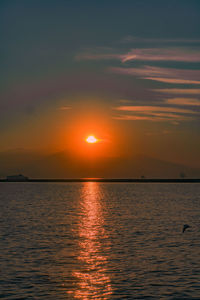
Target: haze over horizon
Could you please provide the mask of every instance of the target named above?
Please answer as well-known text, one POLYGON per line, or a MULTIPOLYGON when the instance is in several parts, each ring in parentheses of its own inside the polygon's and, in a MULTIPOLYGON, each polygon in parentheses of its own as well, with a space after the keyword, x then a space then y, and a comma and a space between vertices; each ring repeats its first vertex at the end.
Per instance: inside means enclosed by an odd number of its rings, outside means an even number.
POLYGON ((196 0, 168 1, 147 0, 121 1, 72 1, 17 1, 0 1, 1 38, 1 52, 0 131, 0 177, 19 172, 27 172, 23 175, 39 177, 48 175, 52 177, 88 177, 91 173, 95 177, 163 176, 178 177, 183 170, 187 176, 200 176, 200 17, 200 2, 196 0), (87 141, 88 136, 94 136, 95 140, 91 143, 87 141))
POLYGON ((22 174, 34 179, 60 179, 93 178, 105 178, 109 179, 120 178, 144 178, 148 179, 153 178, 159 179, 169 178, 167 179, 186 178, 200 178, 200 168, 189 166, 161 160, 141 154, 137 154, 131 157, 98 157, 98 159, 91 157, 86 157, 70 155, 70 153, 65 151, 54 153, 48 155, 35 152, 24 151, 20 149, 12 151, 0 153, 0 164, 1 166, 0 179, 3 179, 10 175, 22 174))

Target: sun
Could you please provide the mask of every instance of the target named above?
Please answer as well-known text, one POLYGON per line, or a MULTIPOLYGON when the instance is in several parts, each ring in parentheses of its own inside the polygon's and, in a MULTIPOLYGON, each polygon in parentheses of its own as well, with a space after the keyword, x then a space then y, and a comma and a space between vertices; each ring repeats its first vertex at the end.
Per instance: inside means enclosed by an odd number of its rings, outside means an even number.
POLYGON ((96 143, 98 142, 98 140, 95 136, 91 135, 87 137, 86 140, 87 143, 93 143, 91 144, 96 143))

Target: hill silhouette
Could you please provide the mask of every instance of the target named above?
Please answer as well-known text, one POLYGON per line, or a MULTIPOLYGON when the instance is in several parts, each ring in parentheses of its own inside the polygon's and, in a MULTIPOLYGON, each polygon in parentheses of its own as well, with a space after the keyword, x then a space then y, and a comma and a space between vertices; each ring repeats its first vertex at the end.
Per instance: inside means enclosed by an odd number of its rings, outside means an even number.
POLYGON ((8 175, 21 173, 31 178, 82 178, 87 177, 120 178, 140 178, 143 176, 146 178, 179 178, 181 172, 186 174, 187 178, 196 178, 200 177, 200 169, 194 168, 187 166, 166 161, 143 155, 136 155, 130 158, 116 157, 101 157, 92 161, 90 158, 84 159, 80 157, 75 157, 71 155, 66 151, 59 152, 48 155, 44 155, 36 152, 27 151, 23 150, 17 150, 2 152, 0 154, 0 177, 3 178, 8 175))

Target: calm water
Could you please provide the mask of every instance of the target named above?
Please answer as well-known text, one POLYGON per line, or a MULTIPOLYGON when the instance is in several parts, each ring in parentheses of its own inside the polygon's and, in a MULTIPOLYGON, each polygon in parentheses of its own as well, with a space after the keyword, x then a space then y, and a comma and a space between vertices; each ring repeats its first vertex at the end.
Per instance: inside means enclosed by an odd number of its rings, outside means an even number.
POLYGON ((2 299, 145 299, 200 299, 200 184, 166 184, 100 183, 90 182, 88 183, 0 183, 0 207, 1 249, 0 253, 1 273, 0 282, 2 299), (185 222, 193 226, 182 235, 182 227, 185 222))

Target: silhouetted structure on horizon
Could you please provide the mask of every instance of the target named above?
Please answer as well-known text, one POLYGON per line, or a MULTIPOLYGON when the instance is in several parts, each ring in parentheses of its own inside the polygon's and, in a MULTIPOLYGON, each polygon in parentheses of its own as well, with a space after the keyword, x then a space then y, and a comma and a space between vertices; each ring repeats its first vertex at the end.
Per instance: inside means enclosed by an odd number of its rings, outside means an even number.
POLYGON ((19 175, 15 175, 7 176, 6 179, 8 181, 15 181, 13 182, 20 181, 28 181, 28 177, 25 176, 21 174, 17 174, 19 175))

